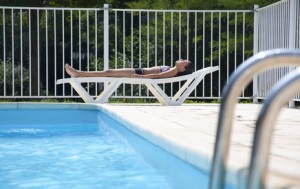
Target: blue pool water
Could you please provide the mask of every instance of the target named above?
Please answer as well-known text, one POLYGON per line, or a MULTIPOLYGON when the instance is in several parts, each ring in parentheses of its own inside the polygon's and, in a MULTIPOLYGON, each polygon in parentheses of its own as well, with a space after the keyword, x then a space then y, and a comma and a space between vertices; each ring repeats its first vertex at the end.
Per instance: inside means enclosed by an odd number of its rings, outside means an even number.
POLYGON ((119 188, 153 188, 157 189, 178 188, 207 188, 208 184, 208 178, 206 174, 150 143, 128 130, 119 123, 99 111, 87 110, 28 110, 0 110, 0 184, 1 188, 119 188))

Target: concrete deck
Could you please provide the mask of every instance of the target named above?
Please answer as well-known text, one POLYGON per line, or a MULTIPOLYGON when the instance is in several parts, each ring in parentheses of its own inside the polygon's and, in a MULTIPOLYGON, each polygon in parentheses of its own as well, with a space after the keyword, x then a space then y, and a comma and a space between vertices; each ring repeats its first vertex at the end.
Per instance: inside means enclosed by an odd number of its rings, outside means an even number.
MULTIPOLYGON (((209 171, 213 154, 219 108, 219 104, 188 104, 180 106, 168 106, 154 105, 106 104, 101 106, 104 111, 120 120, 133 131, 144 137, 150 141, 194 165, 204 170, 209 171)), ((272 188, 300 188, 300 110, 296 109, 284 108, 278 118, 278 121, 273 132, 273 139, 269 164, 268 185, 272 188)), ((232 139, 228 164, 227 181, 242 187, 244 183, 243 175, 249 164, 254 127, 261 105, 247 104, 238 104, 235 113, 232 139)))

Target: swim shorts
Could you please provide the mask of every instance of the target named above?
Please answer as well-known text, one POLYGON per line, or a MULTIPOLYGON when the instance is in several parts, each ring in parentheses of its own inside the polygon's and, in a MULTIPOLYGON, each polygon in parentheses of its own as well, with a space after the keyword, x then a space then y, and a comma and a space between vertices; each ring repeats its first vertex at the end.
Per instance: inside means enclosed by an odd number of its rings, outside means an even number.
POLYGON ((135 68, 135 74, 140 75, 144 75, 144 70, 141 68, 135 68))

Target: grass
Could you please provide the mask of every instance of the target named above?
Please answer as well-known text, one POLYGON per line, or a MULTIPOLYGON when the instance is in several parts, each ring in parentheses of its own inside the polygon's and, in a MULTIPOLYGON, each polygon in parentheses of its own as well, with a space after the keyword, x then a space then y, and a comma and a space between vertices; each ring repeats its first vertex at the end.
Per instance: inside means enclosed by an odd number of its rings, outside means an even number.
MULTIPOLYGON (((69 98, 63 99, 48 98, 42 99, 21 99, 17 98, 15 99, 11 98, 7 99, 3 98, 5 99, 0 99, 0 103, 11 102, 32 102, 51 103, 83 103, 85 102, 81 99, 76 98, 74 99, 67 99, 69 98)), ((133 98, 110 98, 109 101, 109 103, 140 103, 138 104, 147 103, 159 103, 157 99, 153 99, 133 98)), ((214 100, 195 100, 187 99, 184 103, 190 104, 195 103, 220 103, 220 100, 216 99, 214 100)))
POLYGON ((155 99, 149 99, 133 98, 111 98, 110 100, 109 98, 109 103, 157 103, 159 102, 155 99))

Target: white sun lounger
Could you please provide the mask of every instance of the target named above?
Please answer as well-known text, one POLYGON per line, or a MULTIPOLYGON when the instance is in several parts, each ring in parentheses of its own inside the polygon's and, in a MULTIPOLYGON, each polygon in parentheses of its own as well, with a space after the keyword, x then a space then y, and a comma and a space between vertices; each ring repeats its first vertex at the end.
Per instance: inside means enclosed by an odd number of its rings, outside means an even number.
POLYGON ((80 96, 86 103, 104 103, 108 101, 108 99, 113 93, 122 83, 129 84, 143 84, 147 86, 147 87, 162 105, 181 105, 190 94, 203 79, 206 74, 219 70, 218 66, 215 67, 209 67, 199 70, 187 75, 169 78, 157 79, 134 78, 130 78, 104 77, 87 77, 73 78, 59 79, 56 84, 70 83, 80 96), (95 99, 89 95, 87 91, 82 87, 81 83, 89 83, 87 82, 108 83, 108 84, 97 98, 95 99), (182 81, 186 81, 174 96, 170 97, 160 88, 158 84, 171 83, 182 81))

